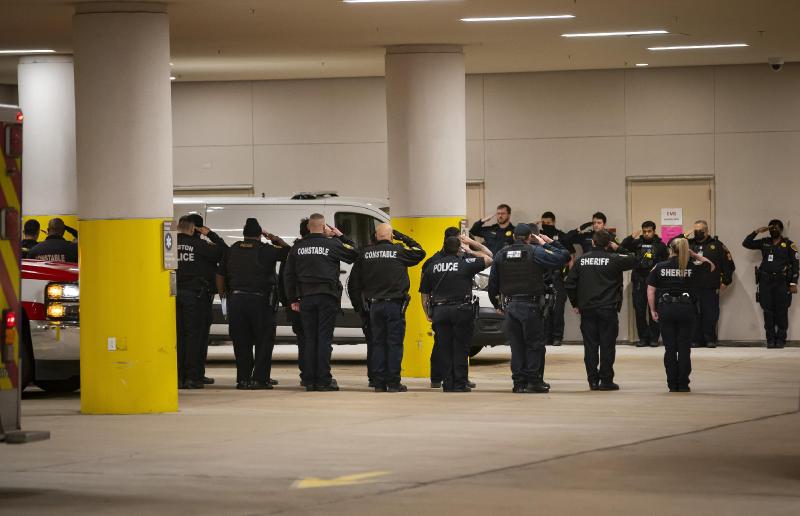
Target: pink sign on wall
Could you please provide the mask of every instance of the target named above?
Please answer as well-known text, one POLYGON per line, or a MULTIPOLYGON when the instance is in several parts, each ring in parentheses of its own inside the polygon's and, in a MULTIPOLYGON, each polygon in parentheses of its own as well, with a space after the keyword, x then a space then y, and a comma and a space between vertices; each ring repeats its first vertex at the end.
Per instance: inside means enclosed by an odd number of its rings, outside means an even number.
POLYGON ((683 230, 681 225, 662 225, 661 229, 662 231, 661 238, 664 243, 668 243, 670 240, 676 236, 679 236, 683 234, 683 230))

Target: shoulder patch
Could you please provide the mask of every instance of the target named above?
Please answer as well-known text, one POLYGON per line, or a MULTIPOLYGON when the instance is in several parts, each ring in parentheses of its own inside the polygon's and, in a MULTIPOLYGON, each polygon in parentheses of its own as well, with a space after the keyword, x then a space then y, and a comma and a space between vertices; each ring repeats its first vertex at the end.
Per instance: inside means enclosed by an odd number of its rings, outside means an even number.
POLYGON ((782 242, 781 245, 782 248, 786 248, 787 246, 786 242, 782 242))
POLYGON ((549 254, 554 254, 554 252, 548 249, 544 249, 545 252, 549 254))
POLYGON ((712 250, 715 250, 716 248, 717 247, 713 244, 712 244, 708 247, 712 250))
POLYGON ((507 237, 511 237, 513 233, 510 231, 506 231, 505 236, 507 237))
POLYGON ((353 249, 353 246, 350 245, 346 243, 341 244, 347 249, 353 249))

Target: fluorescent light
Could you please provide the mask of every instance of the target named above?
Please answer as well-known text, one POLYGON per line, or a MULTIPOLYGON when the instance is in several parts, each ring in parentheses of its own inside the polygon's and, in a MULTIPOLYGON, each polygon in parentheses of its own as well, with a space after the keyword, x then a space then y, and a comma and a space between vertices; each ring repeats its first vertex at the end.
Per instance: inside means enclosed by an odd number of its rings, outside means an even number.
POLYGON ((729 48, 744 47, 748 47, 749 45, 745 43, 735 43, 731 44, 719 44, 697 45, 672 46, 654 47, 650 47, 647 49, 653 51, 672 50, 679 50, 702 49, 729 48))
POLYGON ((669 34, 669 32, 665 30, 643 30, 641 31, 631 31, 609 32, 583 33, 574 33, 562 34, 562 37, 572 38, 577 37, 602 37, 625 36, 650 35, 669 34))
POLYGON ((174 76, 170 76, 170 80, 172 81, 176 80, 176 77, 174 76))
POLYGON ((647 63, 636 63, 635 66, 638 67, 646 67, 650 65, 647 63))
POLYGON ((49 49, 22 49, 20 50, 0 50, 0 54, 6 55, 23 54, 36 54, 55 53, 55 50, 49 49))
POLYGON ((492 17, 482 17, 462 18, 461 21, 466 22, 485 22, 508 21, 533 20, 560 19, 566 19, 575 18, 575 16, 570 14, 563 14, 561 15, 546 15, 524 16, 514 16, 492 17))
POLYGON ((341 0, 345 3, 385 3, 406 2, 426 2, 430 0, 341 0))

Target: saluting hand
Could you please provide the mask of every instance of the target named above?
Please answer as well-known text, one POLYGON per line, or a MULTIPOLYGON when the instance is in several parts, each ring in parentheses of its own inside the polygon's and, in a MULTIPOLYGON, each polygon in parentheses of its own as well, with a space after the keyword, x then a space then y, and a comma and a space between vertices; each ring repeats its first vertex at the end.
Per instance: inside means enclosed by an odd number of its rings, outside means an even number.
POLYGON ((630 235, 634 238, 632 239, 636 239, 640 237, 642 233, 642 230, 640 229, 636 230, 630 235))
POLYGON ((763 233, 768 231, 770 229, 767 227, 761 227, 755 230, 757 234, 763 233))
POLYGON ((210 230, 208 227, 203 226, 198 229, 198 230, 203 236, 207 236, 209 234, 210 230))

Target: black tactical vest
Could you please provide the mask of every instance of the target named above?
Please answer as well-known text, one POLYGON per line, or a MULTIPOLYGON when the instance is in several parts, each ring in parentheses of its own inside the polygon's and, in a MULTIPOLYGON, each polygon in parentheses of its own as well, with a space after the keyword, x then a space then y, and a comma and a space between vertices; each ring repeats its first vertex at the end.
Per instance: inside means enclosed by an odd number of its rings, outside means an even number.
POLYGON ((229 279, 228 283, 230 290, 237 290, 266 293, 270 287, 267 271, 259 259, 262 242, 238 242, 230 247, 227 266, 229 279))
POLYGON ((543 278, 544 270, 534 262, 533 249, 528 244, 515 244, 503 249, 504 256, 502 261, 497 264, 500 282, 500 290, 504 296, 531 295, 540 295, 544 293, 544 282, 543 278))

